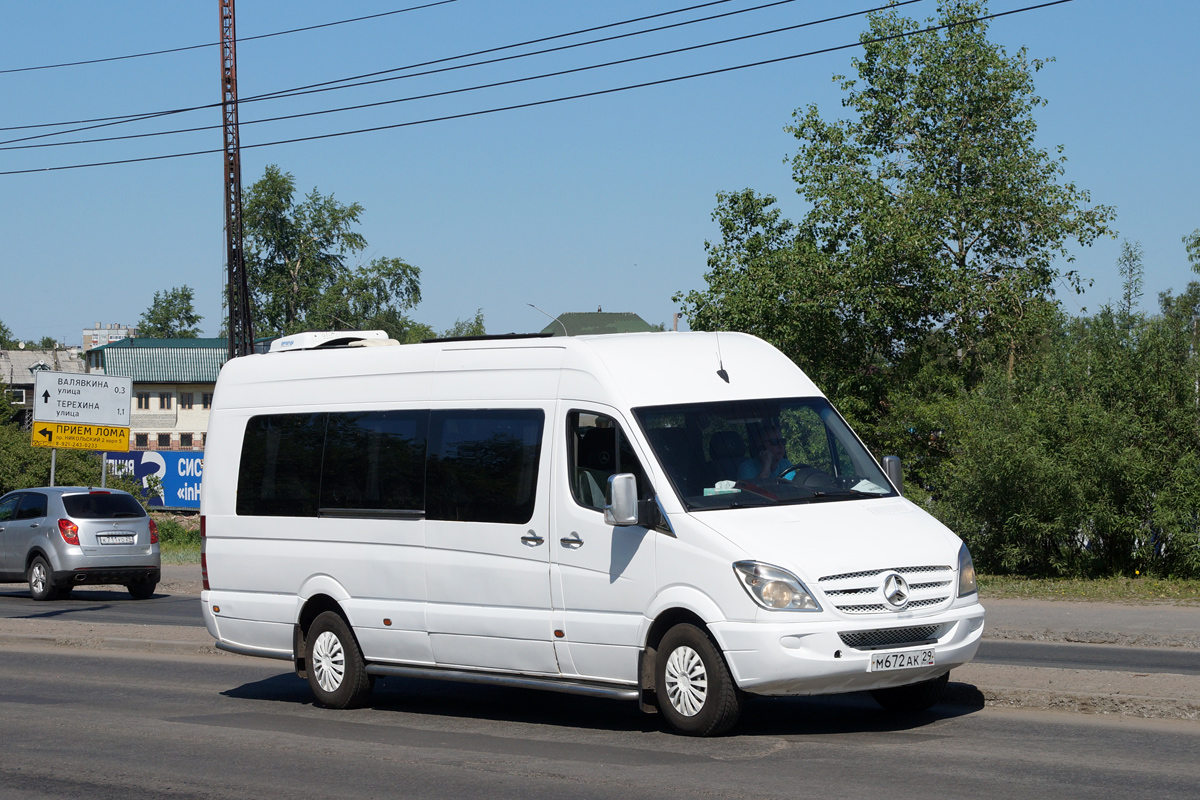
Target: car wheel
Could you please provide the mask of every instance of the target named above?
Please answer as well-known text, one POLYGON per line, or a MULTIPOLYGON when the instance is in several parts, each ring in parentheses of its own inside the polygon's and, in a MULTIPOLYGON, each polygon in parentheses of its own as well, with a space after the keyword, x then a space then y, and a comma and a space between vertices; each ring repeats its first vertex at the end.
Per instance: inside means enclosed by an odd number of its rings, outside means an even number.
POLYGON ((41 601, 57 599, 59 592, 52 582, 52 572, 45 558, 39 555, 34 558, 27 571, 27 578, 31 597, 37 601, 41 601))
POLYGON ((128 584, 126 588, 133 599, 138 600, 144 600, 153 596, 158 582, 143 581, 141 582, 128 584))
POLYGON ((926 710, 934 705, 941 699, 949 679, 949 672, 936 678, 911 685, 872 690, 871 694, 877 703, 887 710, 896 713, 913 713, 926 710))
POLYGON ((733 727, 741 713, 742 695, 734 683, 721 653, 705 631, 694 625, 684 623, 671 628, 662 639, 657 649, 655 684, 659 708, 670 726, 678 733, 696 736, 713 736, 723 734, 733 727))
POLYGON ((327 611, 320 614, 311 625, 306 640, 307 679, 318 704, 326 707, 343 709, 360 707, 365 704, 371 693, 373 681, 367 673, 361 651, 346 621, 337 612, 327 611))

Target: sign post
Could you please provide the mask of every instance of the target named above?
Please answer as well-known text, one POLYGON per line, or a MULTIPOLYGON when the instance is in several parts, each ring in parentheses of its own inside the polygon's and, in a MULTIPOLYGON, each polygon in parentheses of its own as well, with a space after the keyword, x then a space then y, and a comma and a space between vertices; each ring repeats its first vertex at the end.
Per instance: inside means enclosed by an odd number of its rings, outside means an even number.
POLYGON ((35 374, 34 418, 31 445, 52 448, 50 486, 54 485, 57 448, 129 452, 129 443, 132 378, 115 376, 41 371, 35 374))

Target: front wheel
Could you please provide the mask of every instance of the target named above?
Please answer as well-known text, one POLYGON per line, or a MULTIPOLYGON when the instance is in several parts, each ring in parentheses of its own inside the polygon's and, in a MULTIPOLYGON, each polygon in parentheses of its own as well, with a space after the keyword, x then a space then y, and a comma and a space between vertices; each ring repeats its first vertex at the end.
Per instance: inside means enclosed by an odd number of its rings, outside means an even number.
POLYGON ((670 629, 659 644, 656 668, 656 691, 659 707, 670 726, 678 733, 695 736, 713 736, 723 734, 733 727, 740 715, 742 695, 734 683, 721 653, 705 631, 691 624, 681 623, 670 629))
POLYGON ((929 709, 941 699, 949 680, 949 672, 936 678, 915 684, 872 690, 871 694, 874 700, 886 710, 897 713, 915 713, 929 709))
POLYGON ((359 707, 365 704, 371 693, 373 681, 366 671, 365 663, 358 645, 346 621, 334 611, 327 611, 318 615, 310 627, 307 638, 307 680, 319 705, 342 709, 359 707))
POLYGON ((58 599, 60 592, 52 583, 52 573, 49 565, 45 559, 39 555, 34 558, 27 571, 27 578, 31 597, 37 601, 42 601, 58 599))

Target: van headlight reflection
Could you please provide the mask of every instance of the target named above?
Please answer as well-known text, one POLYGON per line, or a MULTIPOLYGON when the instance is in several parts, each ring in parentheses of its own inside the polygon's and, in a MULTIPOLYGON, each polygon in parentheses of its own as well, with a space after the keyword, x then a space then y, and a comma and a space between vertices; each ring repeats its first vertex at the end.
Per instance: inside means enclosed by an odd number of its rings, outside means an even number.
POLYGON ((740 561, 732 565, 743 587, 756 602, 765 608, 773 610, 820 611, 821 608, 807 588, 795 575, 781 568, 755 561, 740 561))

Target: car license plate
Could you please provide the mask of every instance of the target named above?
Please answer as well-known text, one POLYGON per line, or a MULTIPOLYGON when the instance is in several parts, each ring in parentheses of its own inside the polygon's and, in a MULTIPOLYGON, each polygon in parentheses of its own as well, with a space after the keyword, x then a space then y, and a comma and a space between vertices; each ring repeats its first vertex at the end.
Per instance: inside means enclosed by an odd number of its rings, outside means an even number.
POLYGON ((136 536, 129 534, 111 534, 109 535, 99 535, 98 540, 101 545, 136 544, 136 536))
POLYGON ((873 653, 868 662, 868 672, 897 670, 922 667, 935 666, 934 648, 914 651, 873 653))

